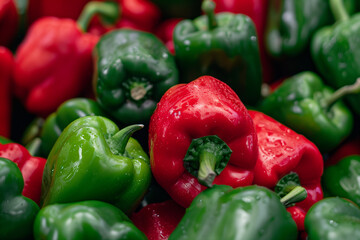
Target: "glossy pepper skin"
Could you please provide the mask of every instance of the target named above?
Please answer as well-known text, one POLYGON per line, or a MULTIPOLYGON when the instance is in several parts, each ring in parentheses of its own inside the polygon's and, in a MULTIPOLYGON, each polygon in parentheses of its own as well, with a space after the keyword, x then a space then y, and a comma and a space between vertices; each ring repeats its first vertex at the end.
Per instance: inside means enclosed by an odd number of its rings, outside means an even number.
POLYGON ((1 0, 0 3, 0 46, 5 46, 9 47, 11 44, 18 30, 19 18, 15 3, 15 0, 1 0))
MULTIPOLYGON (((307 197, 304 201, 296 203, 295 206, 302 209, 306 212, 312 205, 323 198, 323 193, 321 185, 321 177, 323 173, 323 159, 321 154, 317 147, 310 141, 303 136, 297 133, 268 116, 258 111, 249 110, 249 113, 252 118, 257 134, 258 139, 259 153, 254 172, 254 179, 253 183, 262 186, 273 189, 282 177, 292 172, 297 173, 300 181, 301 186, 305 188, 307 192, 307 197)), ((304 230, 299 227, 302 227, 301 220, 298 220, 298 225, 299 231, 304 230)))
POLYGON ((0 104, 0 111, 2 115, 0 119, 0 135, 6 137, 10 137, 11 118, 12 86, 12 78, 14 62, 12 53, 7 48, 0 46, 0 104))
MULTIPOLYGON (((232 151, 228 164, 221 162, 220 166, 224 167, 220 174, 215 177, 214 184, 223 184, 235 187, 244 186, 252 184, 254 173, 254 169, 258 155, 257 139, 253 123, 247 110, 234 91, 227 85, 221 81, 210 76, 203 76, 187 84, 178 84, 167 91, 158 104, 157 108, 151 118, 149 129, 149 138, 150 160, 153 174, 158 183, 162 186, 177 203, 184 207, 188 207, 195 196, 206 188, 198 180, 194 173, 198 168, 199 174, 202 170, 202 166, 206 166, 208 159, 200 159, 202 163, 190 170, 186 165, 184 159, 188 152, 201 155, 211 151, 214 155, 222 153, 222 149, 218 149, 218 143, 208 149, 199 147, 190 147, 191 143, 203 138, 215 135, 225 142, 232 151), (217 149, 213 153, 211 149, 217 149)), ((215 172, 219 168, 215 167, 215 172)))
POLYGON ((41 201, 43 207, 55 203, 66 203, 78 201, 93 200, 98 200, 108 202, 114 205, 127 213, 131 212, 140 201, 149 186, 151 178, 151 174, 148 157, 136 140, 130 137, 134 130, 137 130, 142 127, 135 125, 127 127, 119 131, 115 123, 105 117, 95 116, 85 116, 74 121, 64 130, 56 142, 50 153, 46 163, 43 176, 41 201))
POLYGON ((265 38, 265 42, 268 53, 272 56, 277 58, 284 57, 295 56, 306 50, 309 45, 311 38, 315 31, 324 26, 332 23, 333 19, 330 10, 328 0, 270 0, 269 3, 265 38))
MULTIPOLYGON (((331 0, 332 10, 337 21, 334 25, 325 27, 316 32, 312 40, 311 47, 311 51, 312 57, 319 72, 324 76, 327 83, 334 88, 337 89, 346 85, 353 84, 360 75, 360 65, 357 60, 360 53, 360 43, 358 39, 360 32, 360 14, 355 14, 350 18, 341 0, 331 0)), ((360 115, 360 108, 358 103, 360 102, 360 93, 348 96, 346 100, 347 100, 354 112, 360 115)))
POLYGON ((59 106, 56 112, 53 113, 47 117, 42 127, 40 136, 41 142, 41 154, 44 156, 48 156, 52 148, 64 129, 73 121, 81 117, 88 116, 105 116, 105 114, 96 101, 91 99, 83 98, 75 98, 66 101, 59 106))
POLYGON ((23 146, 19 144, 15 143, 9 143, 7 144, 0 144, 0 157, 9 159, 15 163, 21 171, 24 181, 24 185, 22 194, 26 197, 31 199, 38 204, 40 203, 41 188, 43 172, 44 167, 46 162, 45 158, 31 156, 27 149, 23 146))
MULTIPOLYGON (((244 104, 256 104, 260 97, 262 78, 261 66, 257 36, 254 24, 249 17, 241 14, 223 13, 214 14, 209 7, 208 16, 204 15, 191 20, 190 19, 184 20, 177 24, 174 30, 173 39, 174 43, 176 60, 179 68, 181 82, 189 82, 203 75, 209 75, 219 79, 225 82, 237 93, 244 104)), ((206 2, 211 4, 211 1, 204 1, 204 6, 206 2)))
POLYGON ((342 159, 336 164, 325 168, 324 173, 322 179, 322 184, 324 191, 325 196, 336 196, 349 199, 358 205, 360 205, 360 185, 358 181, 358 178, 360 174, 360 155, 351 155, 342 159))
POLYGON ((305 222, 305 227, 308 234, 308 239, 315 240, 324 240, 353 239, 357 239, 360 235, 360 211, 359 207, 348 201, 344 199, 336 197, 330 197, 322 200, 315 204, 309 211, 306 217, 305 222))
POLYGON ((138 212, 132 214, 131 219, 135 226, 139 228, 146 235, 149 240, 167 240, 171 234, 178 224, 185 213, 185 208, 180 206, 172 200, 167 200, 167 201, 156 203, 152 203, 148 205, 143 208, 138 212))
POLYGON ((148 122, 158 102, 163 94, 172 86, 178 83, 178 72, 174 58, 169 52, 162 42, 154 34, 128 29, 122 29, 120 30, 115 30, 103 36, 94 49, 94 56, 96 67, 96 72, 94 73, 96 98, 97 101, 104 110, 115 119, 120 122, 125 124, 136 123, 144 123, 148 122))
POLYGON ((29 30, 24 40, 19 47, 16 52, 14 74, 15 90, 19 98, 23 101, 26 108, 31 113, 45 117, 56 110, 61 103, 80 94, 85 85, 91 84, 92 68, 92 50, 98 40, 98 36, 83 33, 75 21, 68 19, 63 19, 52 17, 44 17, 35 22, 29 30))
POLYGON ((33 228, 33 224, 36 216, 39 210, 39 206, 29 198, 22 196, 21 192, 23 191, 24 183, 22 175, 15 163, 8 159, 4 158, 0 158, 0 193, 1 191, 0 200, 0 239, 31 239, 33 228))
POLYGON ((110 204, 99 201, 81 201, 81 202, 62 204, 55 204, 42 208, 36 218, 34 225, 34 236, 35 240, 46 239, 61 239, 65 240, 82 239, 97 239, 122 240, 120 239, 146 240, 146 236, 138 229, 134 225, 126 215, 122 211, 110 204))
POLYGON ((302 72, 287 79, 271 94, 262 101, 259 108, 260 110, 300 134, 304 135, 318 147, 321 152, 328 152, 336 148, 346 138, 352 133, 354 122, 352 114, 350 110, 342 101, 338 101, 334 104, 330 106, 326 101, 330 99, 334 92, 332 88, 324 84, 321 78, 316 73, 310 72, 302 72))
POLYGON ((249 186, 233 189, 229 186, 221 185, 216 185, 212 188, 206 190, 198 195, 188 209, 177 227, 170 236, 168 240, 191 239, 207 239, 211 240, 220 239, 230 239, 239 240, 241 239, 275 240, 285 239, 283 240, 297 239, 297 231, 295 223, 280 201, 280 198, 272 191, 260 186, 249 186))
POLYGON ((216 5, 215 10, 216 13, 225 12, 230 12, 238 14, 243 14, 248 16, 251 18, 255 25, 258 39, 260 55, 261 60, 263 81, 268 82, 272 81, 272 67, 269 59, 265 50, 264 40, 264 36, 268 6, 269 0, 249 0, 245 1, 231 0, 214 0, 216 5))

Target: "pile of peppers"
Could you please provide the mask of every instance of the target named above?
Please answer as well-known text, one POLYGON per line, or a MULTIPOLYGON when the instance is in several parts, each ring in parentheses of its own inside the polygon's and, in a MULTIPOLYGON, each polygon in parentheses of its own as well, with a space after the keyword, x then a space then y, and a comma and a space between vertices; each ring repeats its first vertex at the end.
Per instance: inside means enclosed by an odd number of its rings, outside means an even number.
POLYGON ((174 240, 188 239, 261 240, 319 240, 360 239, 360 63, 360 0, 153 0, 0 0, 0 163, 0 239, 35 240, 111 239, 174 240))

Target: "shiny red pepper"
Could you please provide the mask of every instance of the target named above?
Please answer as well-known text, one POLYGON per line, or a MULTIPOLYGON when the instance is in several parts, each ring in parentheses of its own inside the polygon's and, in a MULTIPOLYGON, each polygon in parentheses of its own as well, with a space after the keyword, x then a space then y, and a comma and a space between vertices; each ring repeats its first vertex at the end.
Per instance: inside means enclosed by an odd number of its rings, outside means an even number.
POLYGON ((132 214, 131 219, 135 226, 141 230, 146 235, 149 240, 167 240, 170 235, 176 227, 185 213, 185 209, 177 204, 172 200, 168 200, 160 203, 153 203, 148 205, 143 208, 138 212, 132 214))
POLYGON ((0 157, 6 158, 16 163, 20 170, 23 176, 24 180, 24 186, 22 194, 26 197, 30 198, 39 205, 40 203, 41 188, 43 172, 44 167, 46 162, 46 158, 35 157, 31 156, 28 151, 25 147, 19 144, 15 143, 9 143, 7 144, 0 144, 0 157))
POLYGON ((5 46, 9 47, 11 43, 12 39, 13 40, 18 29, 19 20, 19 16, 17 10, 14 0, 0 0, 0 46, 5 46))
POLYGON ((244 14, 250 17, 253 21, 255 25, 257 31, 257 35, 259 44, 259 48, 262 65, 263 77, 264 82, 268 82, 272 81, 272 68, 270 64, 270 61, 267 55, 265 50, 264 39, 264 35, 268 5, 268 0, 248 0, 244 1, 234 0, 212 0, 216 3, 215 11, 216 13, 223 12, 228 12, 244 14))
MULTIPOLYGON (((257 132, 259 151, 259 156, 255 168, 254 184, 267 187, 273 189, 281 178, 292 172, 297 173, 300 181, 301 186, 307 190, 307 198, 303 201, 299 202, 294 206, 300 208, 306 212, 312 205, 323 198, 323 192, 321 186, 321 178, 323 171, 323 159, 321 154, 316 146, 302 135, 298 134, 270 117, 260 112, 251 110, 249 112, 253 120, 257 132)), ((299 216, 302 221, 297 221, 299 230, 303 230, 303 217, 299 216)))
POLYGON ((177 203, 187 208, 195 197, 208 186, 212 183, 229 185, 233 187, 245 186, 253 183, 254 169, 258 155, 257 138, 253 123, 246 108, 232 89, 221 81, 209 76, 203 76, 187 84, 179 84, 169 89, 163 96, 150 120, 149 133, 149 144, 151 164, 153 174, 158 183, 162 186, 177 203))
POLYGON ((44 17, 35 22, 29 30, 24 41, 20 45, 16 53, 14 74, 15 88, 16 93, 24 102, 26 109, 31 113, 42 116, 46 116, 52 112, 54 112, 61 103, 80 94, 84 86, 91 84, 92 72, 92 50, 98 40, 98 36, 83 33, 76 22, 70 19, 63 19, 52 17, 44 17))
POLYGON ((11 101, 12 93, 11 95, 12 90, 11 86, 12 82, 13 61, 13 57, 11 52, 6 48, 0 46, 0 103, 0 110, 1 114, 0 121, 0 135, 8 138, 10 137, 11 117, 11 101))

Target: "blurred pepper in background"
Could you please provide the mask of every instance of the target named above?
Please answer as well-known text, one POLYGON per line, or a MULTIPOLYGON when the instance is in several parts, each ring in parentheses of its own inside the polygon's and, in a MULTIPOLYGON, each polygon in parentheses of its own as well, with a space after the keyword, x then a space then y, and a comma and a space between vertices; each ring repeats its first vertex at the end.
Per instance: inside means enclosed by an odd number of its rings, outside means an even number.
POLYGON ((45 17, 40 19, 33 24, 29 30, 24 40, 16 51, 14 75, 15 87, 15 93, 23 102, 27 110, 31 113, 44 117, 55 111, 60 104, 68 99, 78 96, 85 89, 87 85, 91 85, 92 70, 93 68, 92 51, 98 40, 98 36, 85 33, 89 22, 95 14, 100 14, 108 21, 115 21, 118 16, 117 5, 113 3, 90 2, 84 10, 78 21, 53 17, 45 17))
POLYGON ((10 137, 11 116, 12 100, 13 82, 12 73, 13 75, 14 62, 12 53, 6 48, 0 46, 0 110, 1 114, 0 123, 0 136, 6 137, 10 137))

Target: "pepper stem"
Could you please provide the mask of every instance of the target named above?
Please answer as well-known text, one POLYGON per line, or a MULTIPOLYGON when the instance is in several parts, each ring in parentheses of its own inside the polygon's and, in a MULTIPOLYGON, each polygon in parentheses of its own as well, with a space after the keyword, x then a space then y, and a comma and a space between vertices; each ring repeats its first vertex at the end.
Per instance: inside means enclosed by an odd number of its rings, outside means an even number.
POLYGON ((220 174, 221 172, 226 166, 230 158, 232 151, 225 142, 215 135, 207 136, 195 139, 193 139, 184 158, 184 165, 185 169, 198 179, 199 183, 207 187, 212 187, 212 184, 216 176, 220 174))
POLYGON ((300 186, 296 186, 286 195, 280 199, 280 202, 286 207, 288 207, 298 202, 305 200, 307 196, 307 192, 306 189, 300 186))
POLYGON ((345 21, 349 19, 349 15, 346 10, 344 5, 343 0, 330 0, 330 2, 331 10, 334 16, 337 21, 345 21))
POLYGON ((360 93, 360 78, 358 78, 355 83, 351 85, 347 85, 342 87, 337 90, 326 100, 324 108, 329 109, 335 102, 341 98, 346 95, 360 93))
POLYGON ((119 154, 123 154, 125 153, 125 149, 131 135, 135 132, 143 128, 145 126, 142 124, 133 124, 135 125, 131 125, 122 129, 113 136, 112 135, 110 146, 112 149, 116 149, 119 154))
POLYGON ((102 21, 108 24, 114 24, 117 20, 118 19, 120 14, 119 11, 119 6, 117 3, 109 1, 110 2, 102 2, 90 1, 92 2, 87 3, 82 11, 80 16, 77 21, 77 23, 81 29, 85 32, 86 32, 89 24, 92 19, 95 15, 99 15, 102 21))
POLYGON ((208 19, 208 26, 209 30, 216 28, 218 26, 215 15, 215 8, 216 4, 211 0, 204 0, 201 7, 202 7, 202 11, 207 15, 208 19))
POLYGON ((203 185, 209 187, 211 187, 216 175, 215 171, 214 171, 217 160, 218 161, 217 157, 213 154, 209 152, 205 151, 203 151, 202 153, 201 151, 199 162, 200 162, 200 166, 198 174, 198 181, 203 185))

